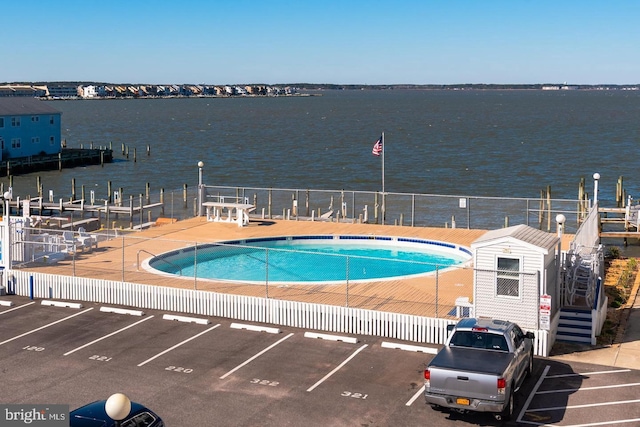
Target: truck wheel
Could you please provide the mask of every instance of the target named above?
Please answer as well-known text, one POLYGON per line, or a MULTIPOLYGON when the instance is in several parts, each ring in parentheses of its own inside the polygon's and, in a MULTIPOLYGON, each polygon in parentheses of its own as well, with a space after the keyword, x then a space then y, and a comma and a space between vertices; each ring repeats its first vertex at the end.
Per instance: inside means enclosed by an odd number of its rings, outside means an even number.
POLYGON ((508 402, 507 405, 503 411, 494 415, 495 419, 498 421, 506 421, 510 420, 513 415, 515 403, 514 400, 513 391, 509 396, 508 402))

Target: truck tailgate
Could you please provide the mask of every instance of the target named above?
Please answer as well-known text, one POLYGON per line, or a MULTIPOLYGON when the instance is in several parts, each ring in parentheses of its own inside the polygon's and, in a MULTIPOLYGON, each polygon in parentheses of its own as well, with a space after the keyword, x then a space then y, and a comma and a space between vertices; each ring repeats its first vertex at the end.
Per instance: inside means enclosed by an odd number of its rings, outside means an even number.
POLYGON ((429 365, 431 389, 431 393, 443 393, 467 397, 486 398, 497 395, 497 378, 503 374, 514 355, 505 352, 493 351, 478 352, 472 349, 451 347, 443 349, 429 365))

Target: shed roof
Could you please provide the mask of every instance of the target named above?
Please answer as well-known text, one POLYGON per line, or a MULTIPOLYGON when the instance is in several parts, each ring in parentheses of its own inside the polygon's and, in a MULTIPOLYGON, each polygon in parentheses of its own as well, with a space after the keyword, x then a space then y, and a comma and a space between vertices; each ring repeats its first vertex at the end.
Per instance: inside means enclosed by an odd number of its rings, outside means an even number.
POLYGON ((499 229, 489 231, 471 243, 472 248, 482 246, 486 246, 506 240, 517 240, 529 245, 543 249, 546 251, 552 250, 559 243, 559 239, 556 235, 522 224, 520 225, 499 229))
POLYGON ((48 114, 61 114, 61 112, 45 102, 39 100, 35 98, 27 97, 0 97, 0 116, 17 115, 48 114))

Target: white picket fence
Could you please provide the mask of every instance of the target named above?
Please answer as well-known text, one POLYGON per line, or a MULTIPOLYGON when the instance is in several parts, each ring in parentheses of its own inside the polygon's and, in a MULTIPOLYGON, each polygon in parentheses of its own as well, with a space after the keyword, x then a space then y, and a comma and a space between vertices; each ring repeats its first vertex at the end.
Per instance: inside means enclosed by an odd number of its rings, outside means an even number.
MULTIPOLYGON (((34 298, 69 300, 110 304, 157 310, 163 310, 203 316, 218 317, 292 327, 350 334, 375 336, 419 343, 444 344, 448 325, 456 322, 453 320, 338 306, 281 300, 157 286, 133 283, 31 272, 20 270, 9 270, 4 272, 3 281, 9 293, 34 298)), ((535 354, 548 357, 548 331, 536 331, 535 354)))

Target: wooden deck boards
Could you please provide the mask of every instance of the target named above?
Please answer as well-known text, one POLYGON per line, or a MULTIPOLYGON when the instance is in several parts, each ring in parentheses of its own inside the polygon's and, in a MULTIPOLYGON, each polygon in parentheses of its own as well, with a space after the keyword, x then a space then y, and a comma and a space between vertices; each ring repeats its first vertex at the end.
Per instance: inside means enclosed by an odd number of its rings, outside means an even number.
MULTIPOLYGON (((460 296, 473 297, 473 270, 469 267, 452 269, 435 275, 410 278, 356 283, 334 285, 260 285, 231 283, 216 281, 160 275, 148 272, 138 266, 138 262, 167 251, 189 246, 226 240, 271 236, 306 235, 328 235, 343 234, 414 237, 449 242, 469 247, 472 242, 484 234, 487 230, 454 229, 303 221, 253 221, 246 227, 238 227, 236 223, 207 222, 205 218, 194 218, 147 229, 143 231, 120 236, 100 244, 98 249, 91 252, 79 252, 74 259, 68 259, 58 265, 29 267, 28 270, 63 275, 71 275, 94 278, 218 292, 335 305, 430 316, 447 314, 454 306, 455 299, 460 296)), ((564 236, 563 247, 567 249, 572 236, 564 236)))

